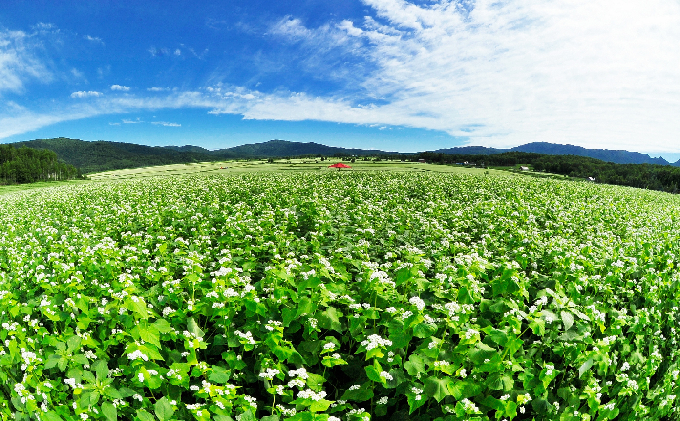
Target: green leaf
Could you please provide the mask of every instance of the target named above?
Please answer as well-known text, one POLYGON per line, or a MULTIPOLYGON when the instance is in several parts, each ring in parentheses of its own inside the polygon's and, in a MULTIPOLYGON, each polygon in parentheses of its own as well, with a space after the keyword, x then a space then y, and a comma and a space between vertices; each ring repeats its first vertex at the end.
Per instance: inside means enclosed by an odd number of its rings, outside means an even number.
POLYGON ((382 383, 386 380, 380 376, 381 371, 379 371, 372 365, 368 366, 365 366, 364 369, 368 378, 375 382, 382 383))
POLYGON ((304 290, 308 288, 314 289, 320 285, 321 281, 319 277, 311 277, 307 279, 304 279, 298 283, 297 288, 298 292, 302 292, 304 290))
POLYGON ((416 410, 425 404, 428 400, 425 395, 420 395, 420 399, 416 399, 416 396, 409 394, 408 396, 407 394, 407 399, 409 406, 409 415, 413 413, 416 410))
POLYGON ((134 390, 123 386, 119 388, 119 392, 124 398, 132 396, 138 393, 134 390))
POLYGON ((137 417, 142 421, 155 421, 154 417, 144 409, 140 409, 138 410, 137 411, 137 417))
POLYGON ((49 369, 55 367, 63 357, 61 355, 57 354, 52 354, 50 355, 49 355, 44 367, 45 369, 49 369))
POLYGON ((407 346, 412 337, 403 327, 400 329, 394 330, 390 330, 389 334, 389 338, 394 348, 403 348, 407 346))
POLYGON ((341 323, 340 319, 343 315, 343 313, 339 311, 334 307, 329 307, 323 312, 317 315, 318 323, 321 328, 330 330, 334 330, 340 333, 344 330, 341 323))
POLYGON ((304 314, 311 315, 313 314, 315 309, 316 309, 316 305, 312 301, 310 298, 305 296, 301 298, 298 304, 298 308, 297 310, 296 317, 300 317, 304 314))
POLYGON ((279 421, 280 419, 278 415, 268 415, 270 416, 265 416, 260 418, 260 421, 279 421))
POLYGON ((154 411, 156 415, 159 419, 161 421, 169 420, 171 418, 175 411, 172 407, 167 397, 163 396, 162 398, 157 401, 154 405, 154 411))
POLYGON ((85 408, 96 405, 98 402, 100 397, 100 393, 95 391, 91 392, 84 392, 81 394, 80 401, 80 405, 85 408))
POLYGON ((533 321, 532 321, 529 326, 534 334, 539 336, 543 336, 545 333, 545 321, 541 319, 537 319, 533 321))
POLYGON ((161 333, 168 333, 173 331, 173 329, 171 325, 167 320, 163 319, 157 319, 153 324, 154 327, 161 333))
POLYGON ((395 369, 391 369, 389 372, 392 378, 391 380, 386 380, 384 387, 389 389, 398 387, 398 386, 406 381, 406 377, 403 370, 397 368, 395 369))
POLYGON ((574 316, 570 313, 566 311, 563 311, 560 313, 562 321, 564 325, 565 330, 569 330, 573 325, 574 323, 574 316))
POLYGON ((250 409, 241 414, 240 421, 256 421, 256 419, 254 415, 250 409))
POLYGON ((53 411, 48 411, 42 414, 42 418, 47 421, 64 421, 62 417, 55 412, 53 411))
POLYGON ((76 354, 72 356, 72 360, 77 363, 83 365, 85 365, 89 363, 89 361, 85 355, 83 354, 76 354))
POLYGON ((487 337, 498 345, 505 346, 508 341, 508 337, 507 333, 501 330, 496 329, 490 326, 487 327, 482 330, 487 333, 487 337))
POLYGON ((113 387, 109 386, 104 389, 104 394, 113 399, 122 399, 124 398, 122 394, 116 389, 113 387))
POLYGON ((544 415, 549 413, 553 406, 546 400, 542 398, 538 397, 536 398, 531 400, 531 405, 534 411, 538 414, 544 415))
POLYGON ((489 395, 484 398, 481 402, 482 404, 499 411, 505 411, 505 407, 504 402, 489 395))
POLYGON ((297 309, 295 308, 284 308, 282 311, 282 323, 284 327, 288 327, 292 321, 296 319, 297 317, 297 309))
POLYGON ((591 368, 594 362, 594 360, 593 358, 589 358, 588 360, 581 365, 578 371, 579 373, 579 378, 583 376, 583 374, 591 368))
POLYGON ((189 332, 196 336, 198 338, 202 338, 204 335, 204 333, 197 324, 193 318, 189 318, 188 321, 187 327, 189 332))
POLYGON ((212 366, 212 370, 209 376, 209 380, 216 383, 221 384, 225 384, 229 381, 230 377, 229 371, 222 367, 218 366, 212 366))
POLYGON ((109 421, 117 421, 117 410, 115 406, 113 406, 113 404, 109 402, 104 402, 102 405, 102 412, 105 418, 109 421))
POLYGON ((504 384, 501 377, 501 374, 497 373, 493 373, 486 379, 485 384, 492 390, 501 390, 504 388, 504 384))
POLYGON ((332 402, 332 401, 321 399, 322 400, 315 401, 311 404, 309 408, 310 412, 319 412, 326 411, 332 402))
POLYGON ((277 345, 273 347, 272 346, 271 350, 279 359, 280 360, 285 360, 291 357, 295 351, 293 349, 277 345))
POLYGON ((474 396, 478 395, 483 389, 484 391, 484 386, 478 384, 471 381, 455 381, 448 384, 449 391, 451 395, 455 397, 456 400, 460 400, 474 396))
POLYGON ((414 376, 420 373, 426 373, 425 363, 423 359, 417 354, 411 354, 408 361, 403 365, 409 375, 414 376))
POLYGON ((448 387, 449 381, 448 379, 440 379, 434 376, 429 376, 425 381, 424 392, 428 395, 434 397, 439 403, 445 397, 450 394, 448 387))
POLYGON ((308 373, 307 384, 311 389, 317 391, 321 390, 323 384, 326 380, 323 376, 312 373, 308 373))
POLYGON ((94 374, 90 371, 84 371, 83 374, 83 379, 87 381, 89 383, 95 383, 96 380, 94 374))
POLYGON ((422 338, 427 338, 433 336, 437 331, 437 325, 428 323, 418 323, 413 329, 413 333, 415 337, 422 338))
POLYGON ((150 325, 147 321, 141 321, 137 326, 141 339, 154 345, 159 348, 162 348, 159 340, 159 331, 154 325, 150 325))
POLYGON ((99 380, 102 380, 108 377, 109 371, 107 364, 107 362, 103 360, 96 360, 92 365, 92 369, 94 369, 99 380))
POLYGON ((137 314, 140 318, 144 319, 148 319, 149 317, 147 306, 143 298, 139 297, 135 297, 135 301, 130 297, 128 297, 125 302, 125 307, 137 314))
POLYGON ((374 395, 371 387, 371 383, 367 382, 358 389, 350 390, 346 390, 341 397, 341 399, 356 402, 363 402, 371 399, 374 395))
POLYGON ((467 288, 463 287, 461 287, 458 294, 457 299, 458 303, 465 304, 473 304, 474 300, 470 294, 467 288))
POLYGON ((80 349, 80 347, 82 340, 79 336, 75 335, 73 335, 67 339, 67 344, 68 348, 67 352, 70 353, 74 352, 76 350, 80 349))

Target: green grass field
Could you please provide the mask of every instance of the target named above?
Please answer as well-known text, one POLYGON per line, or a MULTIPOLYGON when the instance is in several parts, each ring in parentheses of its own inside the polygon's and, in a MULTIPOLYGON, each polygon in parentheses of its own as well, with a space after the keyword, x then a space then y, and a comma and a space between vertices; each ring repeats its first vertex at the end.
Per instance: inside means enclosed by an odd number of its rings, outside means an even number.
POLYGON ((316 172, 326 172, 330 171, 343 172, 388 171, 393 172, 429 172, 467 174, 483 174, 487 171, 491 174, 499 175, 509 173, 502 170, 485 170, 476 168, 395 161, 358 161, 354 163, 344 162, 353 168, 339 170, 327 167, 332 164, 340 161, 321 161, 315 162, 309 159, 293 159, 289 160, 276 160, 273 164, 265 161, 234 161, 212 162, 189 164, 179 164, 110 171, 87 175, 92 180, 126 179, 164 175, 212 174, 233 174, 255 172, 295 172, 299 171, 316 172))
POLYGON ((345 162, 353 168, 339 170, 327 167, 333 163, 342 162, 330 160, 316 163, 309 159, 292 159, 290 160, 276 160, 273 164, 266 161, 224 161, 166 165, 109 171, 87 175, 88 180, 72 180, 60 182, 45 182, 4 186, 0 186, 0 195, 15 192, 50 187, 116 180, 126 180, 162 176, 207 175, 230 175, 259 172, 266 173, 315 172, 315 173, 332 172, 346 173, 351 172, 427 172, 440 173, 521 176, 527 175, 503 169, 482 169, 457 166, 441 165, 394 161, 360 161, 353 163, 345 162))

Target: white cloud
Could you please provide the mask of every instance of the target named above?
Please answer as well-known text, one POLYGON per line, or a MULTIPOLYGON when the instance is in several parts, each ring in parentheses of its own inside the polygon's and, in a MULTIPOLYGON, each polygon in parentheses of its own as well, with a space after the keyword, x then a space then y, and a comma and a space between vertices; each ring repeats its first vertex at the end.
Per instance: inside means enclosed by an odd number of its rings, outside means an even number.
POLYGON ((126 91, 126 92, 130 90, 130 87, 118 85, 116 84, 110 87, 111 90, 116 91, 126 91))
POLYGON ((82 106, 77 108, 71 108, 67 107, 57 111, 40 113, 29 111, 13 114, 4 114, 0 115, 0 139, 15 135, 24 133, 57 123, 67 121, 71 121, 95 116, 100 114, 100 110, 86 106, 82 106))
POLYGON ((104 45, 104 43, 102 39, 98 37, 94 37, 89 35, 85 35, 84 38, 85 39, 91 42, 98 43, 104 45))
POLYGON ((160 121, 153 121, 155 122, 151 122, 151 124, 156 125, 161 125, 167 127, 181 127, 181 124, 177 123, 168 122, 160 121))
MULTIPOLYGON (((680 128, 680 98, 679 49, 675 48, 680 37, 680 4, 667 0, 653 0, 644 3, 630 2, 571 0, 557 2, 548 0, 497 2, 489 0, 476 2, 469 14, 454 1, 441 1, 428 6, 419 6, 400 0, 363 0, 375 10, 383 26, 369 18, 359 27, 346 21, 340 25, 348 34, 366 40, 367 46, 360 52, 379 67, 363 84, 367 91, 388 102, 377 109, 392 110, 404 117, 403 124, 447 131, 450 135, 471 137, 471 143, 495 146, 509 146, 535 141, 578 144, 584 146, 664 151, 677 150, 677 134, 680 128)), ((377 117, 385 114, 370 110, 377 117)))
POLYGON ((140 118, 135 119, 137 120, 124 119, 121 121, 125 124, 135 124, 144 123, 144 121, 141 121, 140 118))
POLYGON ((181 51, 180 49, 176 49, 174 52, 174 55, 179 56, 181 55, 181 51))
POLYGON ((73 98, 82 98, 95 97, 99 97, 103 96, 103 92, 91 91, 78 91, 71 93, 70 97, 73 98))
POLYGON ((147 88, 147 91, 153 92, 157 92, 170 91, 171 89, 172 88, 164 87, 149 87, 151 88, 147 88))
POLYGON ((70 71, 73 77, 79 79, 84 77, 84 74, 82 72, 75 68, 72 68, 70 71))
POLYGON ((664 152, 680 150, 676 140, 680 127, 680 74, 676 67, 680 60, 680 49, 676 48, 680 33, 680 4, 670 0, 653 0, 644 3, 630 2, 575 0, 535 0, 530 2, 481 0, 474 3, 443 0, 423 5, 400 0, 362 0, 375 11, 376 18, 367 17, 363 22, 343 21, 333 27, 327 24, 315 29, 306 28, 298 18, 286 17, 273 26, 270 32, 295 42, 314 44, 321 34, 352 51, 358 57, 374 64, 377 68, 360 82, 364 95, 338 93, 330 98, 314 98, 310 95, 269 97, 266 101, 254 102, 245 113, 247 118, 316 119, 344 122, 394 124, 447 131, 450 135, 470 137, 470 143, 502 147, 537 141, 574 144, 590 147, 664 152), (334 33, 334 29, 357 41, 353 43, 334 33), (383 105, 361 108, 356 104, 369 104, 373 101, 383 105))
POLYGON ((35 46, 29 35, 21 31, 12 31, 0 29, 0 97, 5 91, 20 92, 24 89, 26 83, 30 81, 48 82, 52 80, 53 76, 48 70, 35 53, 35 46))

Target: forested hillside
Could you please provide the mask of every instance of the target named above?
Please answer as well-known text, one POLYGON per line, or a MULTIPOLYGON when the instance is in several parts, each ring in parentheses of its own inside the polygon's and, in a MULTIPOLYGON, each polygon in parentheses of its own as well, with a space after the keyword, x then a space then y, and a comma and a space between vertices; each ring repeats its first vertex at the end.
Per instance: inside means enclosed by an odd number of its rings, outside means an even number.
POLYGON ((41 181, 54 181, 81 178, 81 173, 75 166, 67 164, 60 160, 55 152, 46 149, 20 148, 16 148, 12 145, 0 145, 0 184, 8 184, 27 183, 41 181))
POLYGON ((150 146, 119 142, 99 141, 85 141, 77 139, 60 138, 40 139, 15 143, 16 146, 24 146, 32 148, 43 148, 53 151, 66 162, 78 168, 84 173, 158 165, 206 161, 216 159, 209 155, 200 153, 178 151, 170 148, 150 146))
POLYGON ((445 164, 466 163, 489 167, 502 167, 522 165, 530 165, 533 170, 575 177, 586 178, 591 177, 601 183, 620 185, 676 193, 680 193, 680 168, 675 166, 651 164, 618 164, 588 157, 572 155, 551 155, 532 153, 516 152, 488 155, 453 154, 433 153, 416 154, 413 159, 424 159, 428 162, 445 164))

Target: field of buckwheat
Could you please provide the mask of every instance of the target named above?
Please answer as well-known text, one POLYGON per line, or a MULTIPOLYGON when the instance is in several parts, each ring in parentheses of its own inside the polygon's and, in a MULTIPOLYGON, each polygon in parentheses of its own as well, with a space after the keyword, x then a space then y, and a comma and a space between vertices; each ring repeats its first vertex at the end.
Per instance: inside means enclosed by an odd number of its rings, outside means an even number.
POLYGON ((610 186, 529 178, 411 173, 299 174, 170 177, 47 188, 0 196, 0 417, 19 420, 307 420, 642 420, 678 419, 680 358, 676 336, 679 299, 680 201, 672 195, 610 186))

